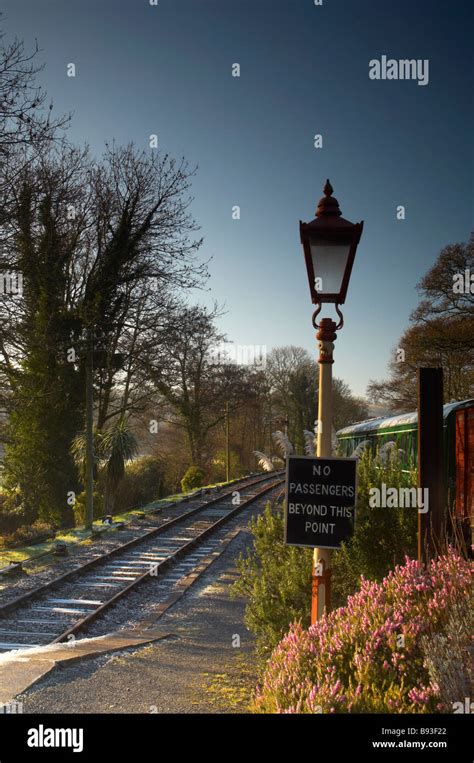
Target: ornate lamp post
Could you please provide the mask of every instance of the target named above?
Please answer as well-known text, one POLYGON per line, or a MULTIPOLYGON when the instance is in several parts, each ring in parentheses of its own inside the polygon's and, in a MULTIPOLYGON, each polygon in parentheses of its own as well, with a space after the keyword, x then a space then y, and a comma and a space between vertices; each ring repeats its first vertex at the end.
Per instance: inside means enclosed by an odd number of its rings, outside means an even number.
MULTIPOLYGON (((317 457, 328 457, 332 455, 332 371, 334 343, 337 331, 343 327, 343 317, 339 307, 345 300, 352 268, 363 227, 363 222, 355 224, 342 218, 338 202, 332 195, 333 189, 328 179, 323 189, 324 195, 318 204, 315 219, 307 224, 300 221, 300 235, 304 253, 312 302, 317 306, 312 319, 319 345, 319 384, 317 442, 317 457), (338 325, 330 318, 322 318, 319 323, 315 322, 323 303, 333 303, 339 318, 338 325)), ((314 552, 313 575, 312 622, 322 617, 323 613, 330 610, 331 578, 331 549, 316 548, 314 552)))

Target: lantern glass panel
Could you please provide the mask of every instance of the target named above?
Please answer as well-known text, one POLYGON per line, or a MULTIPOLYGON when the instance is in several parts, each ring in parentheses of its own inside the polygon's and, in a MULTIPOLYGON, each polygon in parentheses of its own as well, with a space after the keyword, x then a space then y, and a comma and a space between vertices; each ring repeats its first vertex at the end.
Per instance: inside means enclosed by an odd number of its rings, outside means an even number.
POLYGON ((310 246, 315 280, 314 286, 316 291, 321 295, 328 294, 333 294, 337 295, 340 293, 347 264, 351 246, 350 242, 345 243, 313 238, 310 242, 310 246))

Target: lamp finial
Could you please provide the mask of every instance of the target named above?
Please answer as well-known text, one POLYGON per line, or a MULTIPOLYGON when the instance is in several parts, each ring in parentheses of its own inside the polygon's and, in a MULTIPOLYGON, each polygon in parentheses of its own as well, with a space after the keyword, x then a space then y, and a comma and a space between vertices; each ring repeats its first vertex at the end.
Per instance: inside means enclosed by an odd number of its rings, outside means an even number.
POLYGON ((325 195, 319 200, 316 212, 317 218, 330 216, 333 217, 342 215, 338 201, 332 196, 333 188, 328 178, 323 190, 325 195))
POLYGON ((329 179, 327 179, 323 191, 326 196, 331 196, 334 190, 331 184, 329 179))

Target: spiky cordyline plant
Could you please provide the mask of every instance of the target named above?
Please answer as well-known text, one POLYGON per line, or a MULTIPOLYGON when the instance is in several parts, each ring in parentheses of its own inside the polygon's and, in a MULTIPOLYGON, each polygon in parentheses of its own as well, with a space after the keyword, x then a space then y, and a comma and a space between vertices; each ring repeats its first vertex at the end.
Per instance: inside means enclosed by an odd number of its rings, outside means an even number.
MULTIPOLYGON (((128 419, 122 417, 117 424, 105 432, 94 431, 94 479, 100 467, 105 470, 106 476, 105 499, 105 514, 112 513, 118 486, 125 473, 125 463, 136 455, 137 449, 137 441, 130 427, 128 419)), ((85 483, 86 445, 86 439, 83 433, 74 439, 71 449, 73 457, 82 479, 85 483)))
MULTIPOLYGON (((70 450, 75 465, 77 469, 81 481, 85 485, 86 477, 86 437, 84 433, 79 433, 72 442, 70 450)), ((94 481, 97 477, 97 475, 102 459, 102 441, 103 433, 94 428, 93 438, 94 466, 94 481)))
POLYGON ((137 441, 129 426, 128 420, 122 417, 117 425, 103 434, 102 441, 102 446, 104 454, 106 454, 106 466, 105 514, 113 512, 117 488, 125 473, 125 462, 132 459, 137 451, 137 441))

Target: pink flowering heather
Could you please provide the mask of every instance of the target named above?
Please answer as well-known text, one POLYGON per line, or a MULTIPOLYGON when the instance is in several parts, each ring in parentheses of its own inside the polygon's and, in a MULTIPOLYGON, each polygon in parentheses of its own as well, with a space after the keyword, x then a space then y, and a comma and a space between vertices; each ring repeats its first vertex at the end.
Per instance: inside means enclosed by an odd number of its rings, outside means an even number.
POLYGON ((347 605, 331 613, 306 631, 296 623, 275 649, 266 667, 261 686, 257 690, 254 706, 255 712, 307 713, 376 712, 433 712, 447 710, 440 701, 437 686, 431 682, 423 662, 420 639, 423 634, 444 629, 451 603, 468 595, 471 583, 472 564, 450 551, 425 569, 416 561, 407 559, 405 565, 396 567, 381 583, 362 580, 360 591, 347 599, 347 605))

